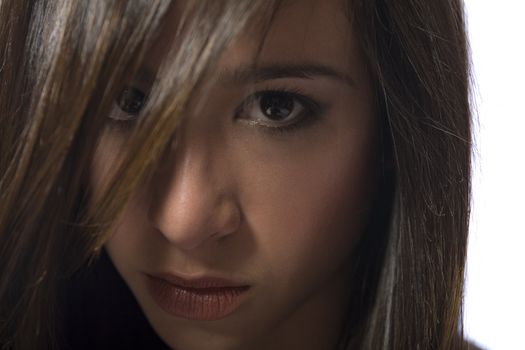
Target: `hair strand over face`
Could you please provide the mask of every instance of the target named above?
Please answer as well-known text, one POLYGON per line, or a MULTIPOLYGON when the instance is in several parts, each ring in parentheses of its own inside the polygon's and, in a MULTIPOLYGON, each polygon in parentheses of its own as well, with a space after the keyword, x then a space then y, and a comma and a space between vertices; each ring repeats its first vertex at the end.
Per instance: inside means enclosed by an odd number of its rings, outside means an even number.
MULTIPOLYGON (((160 68, 139 128, 130 137, 94 211, 88 211, 88 203, 94 200, 87 185, 90 162, 116 97, 142 66, 144 57, 162 31, 168 11, 176 2, 157 0, 45 1, 0 0, 0 345, 15 349, 59 348, 61 344, 58 321, 63 288, 71 274, 96 255, 107 238, 108 231, 141 181, 153 172, 162 154, 174 141, 183 112, 224 49, 248 24, 261 20, 261 41, 280 2, 276 1, 192 1, 185 9, 179 27, 180 44, 168 52, 160 68)), ((379 349, 448 349, 461 347, 461 311, 470 200, 470 162, 471 140, 468 55, 462 1, 451 0, 391 2, 383 0, 346 0, 350 24, 356 30, 373 76, 383 129, 386 164, 385 179, 376 203, 378 209, 356 252, 349 316, 340 348, 379 349)))

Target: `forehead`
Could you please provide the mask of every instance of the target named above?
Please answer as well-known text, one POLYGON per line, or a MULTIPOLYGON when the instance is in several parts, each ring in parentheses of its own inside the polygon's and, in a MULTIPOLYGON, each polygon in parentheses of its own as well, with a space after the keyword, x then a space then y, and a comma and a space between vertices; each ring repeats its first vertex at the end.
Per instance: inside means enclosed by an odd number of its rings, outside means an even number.
MULTIPOLYGON (((356 68, 360 66, 361 61, 357 44, 351 28, 350 21, 347 17, 343 0, 295 0, 293 1, 284 1, 278 10, 264 39, 262 48, 257 58, 257 62, 263 64, 296 62, 309 63, 316 63, 332 67, 346 73, 355 73, 356 68)), ((246 64, 254 60, 260 42, 257 30, 252 28, 239 37, 225 53, 221 62, 221 66, 234 66, 246 64)))
MULTIPOLYGON (((224 52, 218 64, 219 70, 233 70, 239 66, 246 66, 256 61, 262 65, 294 63, 317 64, 328 66, 353 77, 356 82, 367 78, 364 68, 363 59, 345 7, 345 0, 286 0, 281 2, 268 30, 262 39, 260 27, 256 26, 249 27, 239 36, 232 43, 224 52)), ((170 11, 168 23, 159 40, 146 58, 146 66, 152 67, 158 67, 165 51, 173 43, 179 16, 186 1, 177 1, 170 11)))
POLYGON ((343 12, 343 8, 340 0, 306 0, 304 1, 292 1, 284 2, 276 14, 269 31, 262 54, 262 59, 269 59, 281 57, 289 57, 301 60, 313 57, 330 61, 349 54, 351 45, 350 36, 351 38, 350 24, 343 12))

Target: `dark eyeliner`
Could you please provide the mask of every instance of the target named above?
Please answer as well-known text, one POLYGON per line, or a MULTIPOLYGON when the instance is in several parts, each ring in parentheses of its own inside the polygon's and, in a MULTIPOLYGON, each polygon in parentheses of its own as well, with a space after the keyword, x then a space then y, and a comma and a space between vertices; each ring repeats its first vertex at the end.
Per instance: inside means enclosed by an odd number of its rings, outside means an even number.
POLYGON ((242 104, 236 108, 234 113, 236 118, 240 115, 247 106, 266 94, 273 94, 277 93, 294 99, 300 103, 305 110, 303 112, 296 122, 283 126, 266 126, 261 123, 255 123, 258 129, 266 133, 280 135, 289 133, 309 126, 318 120, 323 114, 326 109, 325 105, 315 101, 315 100, 307 96, 301 91, 298 89, 277 88, 258 91, 246 98, 242 104))
POLYGON ((138 119, 142 109, 147 102, 147 95, 141 89, 134 87, 127 87, 114 99, 114 108, 109 117, 109 125, 113 128, 120 130, 129 130, 134 126, 138 119))

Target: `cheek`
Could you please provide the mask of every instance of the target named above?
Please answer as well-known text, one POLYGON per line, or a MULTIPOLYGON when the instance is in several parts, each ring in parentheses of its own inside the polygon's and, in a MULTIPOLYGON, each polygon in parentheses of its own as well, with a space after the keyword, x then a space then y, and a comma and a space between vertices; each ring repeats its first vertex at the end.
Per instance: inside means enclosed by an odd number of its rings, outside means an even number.
POLYGON ((317 145, 313 151, 290 157, 282 161, 275 159, 267 165, 257 167, 257 173, 251 174, 250 181, 256 181, 257 186, 245 186, 251 189, 250 196, 253 200, 253 207, 245 208, 262 254, 271 267, 267 270, 277 272, 285 285, 296 283, 298 279, 312 278, 316 274, 322 274, 338 268, 349 256, 355 242, 364 228, 369 209, 373 177, 372 152, 373 140, 365 133, 356 133, 348 137, 334 138, 348 142, 325 143, 321 146, 317 145))
POLYGON ((92 208, 97 206, 97 201, 101 199, 112 176, 114 171, 118 168, 122 156, 119 152, 123 144, 123 140, 120 136, 113 134, 109 131, 106 130, 101 137, 96 148, 91 164, 90 175, 90 188, 92 195, 92 199, 91 204, 92 208))
POLYGON ((147 214, 149 207, 148 189, 145 187, 139 187, 138 191, 124 208, 123 214, 119 221, 115 223, 114 228, 111 229, 111 233, 104 245, 115 265, 121 274, 127 275, 129 271, 140 271, 144 269, 148 270, 152 266, 157 266, 158 260, 164 258, 165 249, 158 249, 164 244, 164 248, 166 243, 162 241, 162 237, 152 228, 151 223, 148 219, 147 214))
MULTIPOLYGON (((152 230, 148 227, 148 223, 145 219, 144 213, 147 208, 144 203, 146 199, 143 190, 139 188, 141 191, 124 207, 122 215, 119 221, 115 222, 110 230, 111 233, 104 245, 120 273, 130 267, 137 268, 141 266, 146 255, 140 255, 136 253, 142 246, 146 247, 145 243, 147 238, 143 233, 152 230)), ((91 163, 90 176, 90 188, 92 195, 92 199, 90 205, 91 210, 95 211, 103 197, 114 172, 119 165, 120 158, 124 155, 120 151, 124 142, 123 138, 118 134, 107 131, 100 140, 91 163)))

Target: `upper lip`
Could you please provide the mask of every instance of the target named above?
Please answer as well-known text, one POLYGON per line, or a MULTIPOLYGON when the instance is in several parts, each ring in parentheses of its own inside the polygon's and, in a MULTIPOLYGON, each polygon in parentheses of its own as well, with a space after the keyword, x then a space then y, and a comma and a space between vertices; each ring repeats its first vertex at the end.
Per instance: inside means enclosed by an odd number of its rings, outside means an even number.
POLYGON ((208 276, 196 277, 184 277, 171 273, 158 273, 156 274, 146 274, 151 277, 164 280, 169 283, 178 286, 188 288, 229 288, 250 287, 246 284, 242 283, 223 278, 217 277, 208 276))

